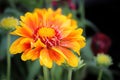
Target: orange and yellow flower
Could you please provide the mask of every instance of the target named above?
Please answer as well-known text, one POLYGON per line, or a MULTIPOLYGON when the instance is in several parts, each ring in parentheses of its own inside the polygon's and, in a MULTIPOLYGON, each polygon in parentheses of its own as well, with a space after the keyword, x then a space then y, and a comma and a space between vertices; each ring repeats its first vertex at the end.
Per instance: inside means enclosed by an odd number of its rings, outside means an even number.
POLYGON ((54 11, 51 8, 47 9, 35 9, 33 13, 28 12, 23 16, 19 17, 21 18, 20 26, 17 26, 16 30, 10 33, 14 35, 20 36, 18 39, 14 41, 10 47, 10 53, 13 54, 22 53, 21 58, 23 61, 30 60, 34 60, 39 59, 41 65, 51 68, 53 63, 54 62, 59 65, 62 65, 63 63, 67 63, 69 66, 74 67, 78 66, 78 57, 77 55, 73 53, 73 51, 79 54, 80 56, 79 50, 85 46, 85 37, 82 36, 82 34, 83 30, 81 28, 77 28, 77 22, 69 17, 71 16, 66 16, 61 13, 61 9, 60 8, 54 11))

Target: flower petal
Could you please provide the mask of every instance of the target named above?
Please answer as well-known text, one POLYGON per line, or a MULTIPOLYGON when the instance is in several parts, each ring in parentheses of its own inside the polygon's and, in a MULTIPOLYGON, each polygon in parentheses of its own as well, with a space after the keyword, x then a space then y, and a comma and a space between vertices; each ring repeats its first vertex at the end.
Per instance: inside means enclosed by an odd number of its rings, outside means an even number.
POLYGON ((44 47, 45 49, 46 45, 40 41, 40 39, 38 39, 34 44, 35 47, 44 47))
POLYGON ((81 39, 85 40, 86 39, 82 36, 81 35, 83 31, 83 29, 79 28, 81 29, 74 30, 66 37, 62 40, 75 40, 73 41, 77 40, 80 40, 81 39))
POLYGON ((85 37, 81 36, 81 35, 83 31, 82 29, 78 29, 73 31, 68 35, 68 36, 63 39, 62 38, 61 45, 62 46, 64 46, 72 49, 77 52, 80 52, 78 51, 86 45, 85 41, 85 37))
POLYGON ((60 27, 62 38, 66 37, 67 36, 72 32, 73 28, 72 26, 71 28, 71 24, 70 20, 67 20, 67 21, 63 23, 60 27))
POLYGON ((63 61, 65 61, 63 56, 61 56, 58 52, 51 50, 49 50, 49 54, 51 59, 57 63, 58 65, 62 65, 61 64, 65 62, 63 61))
POLYGON ((40 59, 43 65, 49 68, 53 67, 52 66, 52 61, 49 55, 48 49, 47 48, 43 48, 40 53, 40 59))
POLYGON ((66 60, 67 58, 64 54, 59 48, 60 47, 52 47, 51 49, 55 51, 65 58, 66 60))
POLYGON ((61 46, 72 49, 80 55, 80 52, 79 51, 81 47, 79 43, 76 41, 62 41, 61 44, 61 46))
POLYGON ((36 30, 39 25, 38 20, 39 22, 38 17, 36 13, 32 13, 28 12, 25 14, 25 17, 23 16, 20 17, 23 22, 30 28, 34 31, 35 30, 36 30))
POLYGON ((22 53, 21 58, 23 61, 29 60, 29 57, 26 57, 26 55, 30 49, 28 49, 23 52, 25 53, 22 53))
POLYGON ((29 59, 34 60, 38 58, 39 58, 41 48, 40 50, 40 47, 38 47, 33 49, 32 49, 27 52, 25 56, 29 59))
POLYGON ((32 38, 33 36, 32 37, 33 32, 28 28, 24 26, 23 27, 17 26, 16 28, 18 29, 14 31, 9 34, 16 35, 26 37, 28 37, 32 38))
POLYGON ((23 38, 22 37, 14 41, 10 47, 9 51, 10 51, 11 54, 15 54, 20 53, 24 50, 20 49, 18 49, 19 44, 23 38))
POLYGON ((64 54, 67 58, 67 60, 66 60, 69 65, 73 67, 77 67, 78 65, 79 58, 78 57, 73 54, 75 53, 73 53, 69 50, 65 48, 61 47, 59 47, 64 54))
POLYGON ((86 44, 84 40, 82 40, 82 39, 77 42, 79 43, 81 48, 85 47, 86 44))
POLYGON ((23 52, 28 49, 31 48, 31 42, 33 42, 32 39, 28 38, 24 38, 22 37, 18 39, 13 42, 10 48, 10 52, 11 54, 15 54, 23 52))

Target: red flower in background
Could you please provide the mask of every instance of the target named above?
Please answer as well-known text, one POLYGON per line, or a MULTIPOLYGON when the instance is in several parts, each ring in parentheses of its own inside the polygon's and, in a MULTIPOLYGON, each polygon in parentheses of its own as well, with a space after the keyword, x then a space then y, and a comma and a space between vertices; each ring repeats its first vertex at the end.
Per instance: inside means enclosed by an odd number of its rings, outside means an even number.
POLYGON ((57 6, 58 2, 56 0, 52 0, 52 6, 55 7, 57 6))
POLYGON ((93 37, 92 39, 91 48, 94 54, 101 53, 107 53, 111 45, 111 39, 106 35, 102 33, 96 33, 93 37))
POLYGON ((69 5, 70 9, 75 10, 76 10, 76 5, 74 3, 70 2, 69 1, 69 5))
POLYGON ((52 0, 52 6, 56 8, 57 7, 60 5, 65 5, 65 3, 67 3, 70 9, 75 10, 76 9, 76 5, 71 1, 73 0, 57 0, 59 1, 55 0, 52 0))

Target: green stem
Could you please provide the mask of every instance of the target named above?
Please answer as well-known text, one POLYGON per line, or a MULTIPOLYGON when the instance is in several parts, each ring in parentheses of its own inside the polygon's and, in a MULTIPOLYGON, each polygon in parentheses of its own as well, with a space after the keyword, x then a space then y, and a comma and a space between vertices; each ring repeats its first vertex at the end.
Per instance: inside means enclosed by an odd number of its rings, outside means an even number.
POLYGON ((85 1, 84 0, 80 0, 80 5, 79 10, 78 10, 81 16, 80 20, 81 22, 80 26, 84 29, 83 35, 86 36, 85 29, 86 23, 85 19, 86 21, 85 16, 85 1))
POLYGON ((49 71, 47 67, 43 66, 43 68, 44 80, 49 80, 49 71))
POLYGON ((72 80, 72 69, 69 69, 68 72, 68 80, 72 80))
POLYGON ((55 68, 54 70, 55 66, 55 64, 51 70, 51 80, 52 80, 56 79, 54 77, 54 72, 55 68))
POLYGON ((51 80, 54 80, 54 75, 52 71, 51 72, 51 80))
POLYGON ((80 0, 80 7, 79 11, 81 15, 81 19, 85 19, 85 7, 84 0, 80 0))
POLYGON ((83 28, 85 25, 85 7, 84 0, 80 0, 80 4, 79 11, 81 16, 82 26, 83 28))
POLYGON ((7 80, 10 80, 10 74, 11 76, 10 72, 11 66, 11 61, 9 51, 10 42, 11 38, 9 34, 7 36, 7 80))
POLYGON ((96 80, 102 80, 102 78, 103 70, 101 68, 99 72, 98 79, 96 80))

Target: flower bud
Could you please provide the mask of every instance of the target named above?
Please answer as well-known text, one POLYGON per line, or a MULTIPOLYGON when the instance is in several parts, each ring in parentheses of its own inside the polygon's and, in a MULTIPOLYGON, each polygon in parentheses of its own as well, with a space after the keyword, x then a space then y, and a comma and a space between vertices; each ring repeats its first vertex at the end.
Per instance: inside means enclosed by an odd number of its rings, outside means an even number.
POLYGON ((19 23, 18 19, 17 19, 13 17, 6 17, 8 18, 3 18, 0 22, 0 24, 1 28, 6 29, 12 29, 16 27, 19 23))
POLYGON ((92 39, 91 48, 94 54, 101 53, 107 53, 111 45, 111 39, 106 35, 102 33, 98 33, 94 35, 92 39))
POLYGON ((109 55, 102 53, 100 54, 98 54, 96 58, 96 63, 97 61, 98 65, 106 66, 110 66, 112 63, 112 59, 109 55))

